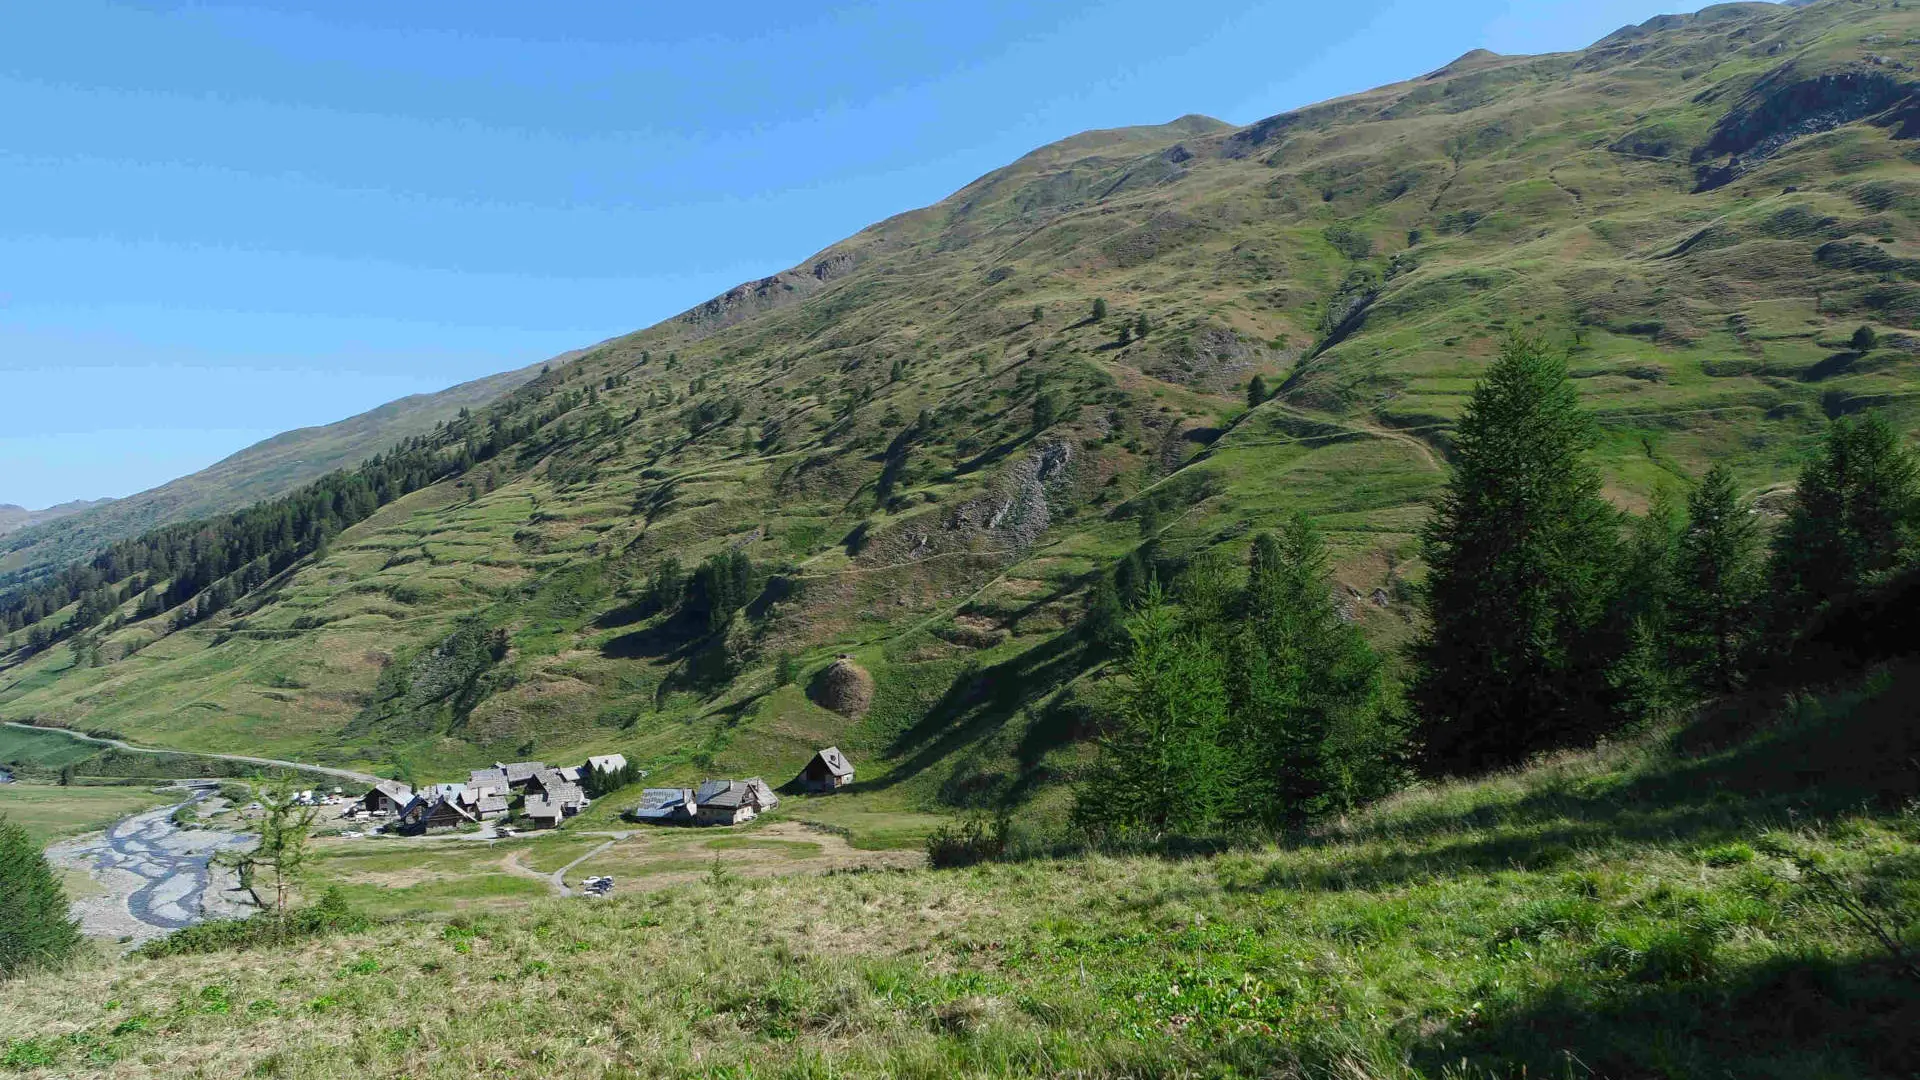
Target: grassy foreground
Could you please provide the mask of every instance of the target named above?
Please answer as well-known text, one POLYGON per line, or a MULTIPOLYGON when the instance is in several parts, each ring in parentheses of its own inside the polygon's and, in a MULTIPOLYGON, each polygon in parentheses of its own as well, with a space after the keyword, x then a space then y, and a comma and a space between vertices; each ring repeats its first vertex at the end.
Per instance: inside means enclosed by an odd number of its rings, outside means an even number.
POLYGON ((1920 1067, 1920 988, 1883 945, 1830 901, 1844 896, 1911 949, 1920 939, 1920 815, 1913 802, 1917 666, 1905 665, 1828 695, 1792 697, 1760 732, 1737 706, 1682 728, 1492 778, 1408 793, 1329 832, 1288 843, 1191 857, 1079 856, 949 871, 886 871, 763 880, 727 875, 612 902, 538 901, 521 910, 394 924, 285 951, 110 961, 9 986, 0 1008, 0 1067, 30 1075, 363 1077, 1149 1075, 1894 1077, 1920 1067), (1818 874, 1784 855, 1819 859, 1818 874))
POLYGON ((23 827, 34 840, 43 845, 103 828, 129 815, 180 800, 178 795, 156 794, 143 788, 123 787, 68 787, 15 783, 0 786, 0 813, 23 827))

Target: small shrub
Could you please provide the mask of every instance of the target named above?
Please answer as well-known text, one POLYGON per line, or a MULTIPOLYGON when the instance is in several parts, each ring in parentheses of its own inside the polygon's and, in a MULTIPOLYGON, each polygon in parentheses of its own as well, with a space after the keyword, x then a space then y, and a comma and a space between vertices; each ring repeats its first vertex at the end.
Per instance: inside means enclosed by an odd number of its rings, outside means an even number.
POLYGON ((929 865, 936 869, 965 867, 1002 858, 1007 850, 1009 822, 1004 815, 989 822, 977 817, 970 817, 956 827, 951 824, 942 825, 929 836, 925 843, 929 865))
POLYGON ((1712 867, 1726 868, 1751 863, 1755 857, 1755 852, 1749 845, 1739 842, 1733 842, 1704 849, 1699 852, 1699 858, 1705 864, 1712 867))
POLYGON ((187 927, 143 945, 136 954, 149 958, 256 949, 301 939, 363 931, 372 923, 365 914, 352 909, 343 893, 336 887, 329 887, 315 905, 294 911, 283 920, 276 919, 271 912, 262 912, 244 919, 214 920, 187 927))

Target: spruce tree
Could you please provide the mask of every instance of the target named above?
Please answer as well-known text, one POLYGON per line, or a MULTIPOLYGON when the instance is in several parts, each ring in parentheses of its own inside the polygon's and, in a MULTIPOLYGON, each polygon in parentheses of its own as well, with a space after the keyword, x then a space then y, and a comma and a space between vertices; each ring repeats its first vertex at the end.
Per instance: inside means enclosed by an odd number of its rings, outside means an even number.
POLYGON ((0 814, 0 979, 32 969, 56 966, 67 960, 82 942, 77 923, 69 918, 67 898, 42 853, 23 828, 0 814))
POLYGON ((1615 658, 1602 648, 1599 630, 1612 601, 1618 516, 1600 496, 1600 478, 1587 456, 1596 436, 1591 419, 1581 410, 1562 357, 1541 341, 1515 335, 1478 385, 1456 430, 1453 474, 1421 539, 1430 574, 1423 595, 1429 625, 1412 651, 1418 669, 1411 692, 1420 716, 1426 767, 1449 773, 1517 763, 1536 750, 1588 740, 1608 724, 1614 697, 1605 675, 1615 658))
POLYGON ((1227 699, 1221 657, 1188 629, 1155 583, 1150 583, 1129 624, 1130 650, 1126 666, 1128 682, 1114 730, 1103 739, 1100 765, 1076 790, 1072 818, 1077 827, 1092 834, 1143 835, 1150 838, 1200 831, 1219 825, 1231 792, 1229 756, 1223 745, 1227 699))
POLYGON ((1777 640, 1789 637, 1822 605, 1853 592, 1911 558, 1920 528, 1920 485, 1912 456, 1901 446, 1896 432, 1877 414, 1862 419, 1842 418, 1831 423, 1820 455, 1802 469, 1789 515, 1776 535, 1771 563, 1772 626, 1777 640))
POLYGON ((1263 376, 1256 374, 1250 381, 1247 391, 1247 401, 1249 408, 1255 408, 1267 400, 1269 393, 1266 381, 1263 376))
POLYGON ((1688 499, 1686 525, 1677 546, 1672 613, 1676 659, 1697 689, 1728 690, 1737 682, 1742 660, 1753 640, 1755 606, 1762 581, 1759 528, 1750 505, 1740 497, 1732 472, 1723 465, 1715 465, 1688 499))

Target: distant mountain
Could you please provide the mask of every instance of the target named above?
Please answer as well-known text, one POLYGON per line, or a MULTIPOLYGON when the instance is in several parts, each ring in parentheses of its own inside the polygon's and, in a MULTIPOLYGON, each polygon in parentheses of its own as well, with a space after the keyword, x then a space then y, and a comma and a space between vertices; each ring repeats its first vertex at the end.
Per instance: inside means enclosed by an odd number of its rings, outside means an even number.
POLYGON ((37 510, 31 510, 15 504, 0 504, 0 535, 4 535, 15 531, 58 519, 111 503, 112 499, 105 498, 97 500, 76 500, 37 510))
MULTIPOLYGON (((200 471, 123 499, 70 503, 31 513, 13 505, 0 508, 0 583, 30 580, 76 559, 95 548, 163 524, 213 515, 278 495, 337 468, 351 466, 401 440, 425 433, 466 409, 482 407, 538 375, 543 363, 463 383, 435 393, 411 395, 332 424, 292 430, 252 445, 200 471)), ((561 364, 579 355, 576 350, 544 363, 561 364)))

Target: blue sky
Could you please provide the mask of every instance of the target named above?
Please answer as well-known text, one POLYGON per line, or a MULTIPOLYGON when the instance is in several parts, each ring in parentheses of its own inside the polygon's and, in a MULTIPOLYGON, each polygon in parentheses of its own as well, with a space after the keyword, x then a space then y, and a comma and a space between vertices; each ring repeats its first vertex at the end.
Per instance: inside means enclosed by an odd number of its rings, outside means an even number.
POLYGON ((1427 71, 1476 46, 1511 53, 1577 48, 1628 22, 1704 5, 1694 0, 1349 0, 1339 4, 1218 0, 1025 3, 709 4, 438 2, 202 3, 0 0, 0 501, 37 507, 74 498, 125 495, 201 467, 260 438, 526 363, 658 321, 744 280, 782 269, 879 218, 931 202, 1038 145, 1090 128, 1160 122, 1194 111, 1237 123, 1427 71))

